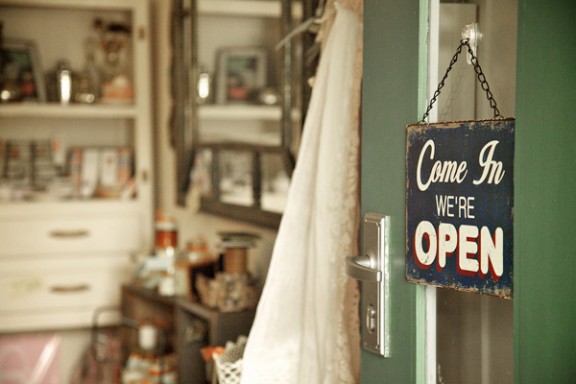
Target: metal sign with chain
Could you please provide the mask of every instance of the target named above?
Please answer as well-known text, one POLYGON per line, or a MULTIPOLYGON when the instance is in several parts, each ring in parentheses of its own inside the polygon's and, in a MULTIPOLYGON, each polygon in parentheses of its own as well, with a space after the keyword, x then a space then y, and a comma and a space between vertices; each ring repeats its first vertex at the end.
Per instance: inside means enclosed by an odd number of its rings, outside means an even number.
POLYGON ((515 120, 502 117, 487 81, 468 39, 462 39, 420 122, 407 126, 406 186, 406 278, 411 282, 438 286, 508 298, 512 298, 513 254, 513 181, 515 120), (450 72, 465 47, 469 55, 478 80, 493 110, 494 118, 489 120, 426 123, 427 119, 444 86, 450 72))

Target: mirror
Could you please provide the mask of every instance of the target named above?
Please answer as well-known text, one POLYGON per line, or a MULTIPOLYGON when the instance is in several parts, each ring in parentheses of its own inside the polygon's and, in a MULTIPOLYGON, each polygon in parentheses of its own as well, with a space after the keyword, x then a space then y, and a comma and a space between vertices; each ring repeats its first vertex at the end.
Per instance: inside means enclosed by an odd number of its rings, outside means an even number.
POLYGON ((173 106, 171 120, 171 140, 177 157, 177 203, 184 206, 189 188, 194 187, 202 194, 199 210, 268 227, 277 228, 285 205, 290 178, 295 164, 303 117, 302 105, 307 105, 311 87, 301 80, 310 74, 311 59, 303 68, 303 52, 314 43, 313 32, 305 31, 288 39, 283 39, 293 28, 294 20, 309 17, 317 0, 293 3, 289 0, 276 0, 265 2, 245 1, 173 0, 172 31, 172 86, 173 106))

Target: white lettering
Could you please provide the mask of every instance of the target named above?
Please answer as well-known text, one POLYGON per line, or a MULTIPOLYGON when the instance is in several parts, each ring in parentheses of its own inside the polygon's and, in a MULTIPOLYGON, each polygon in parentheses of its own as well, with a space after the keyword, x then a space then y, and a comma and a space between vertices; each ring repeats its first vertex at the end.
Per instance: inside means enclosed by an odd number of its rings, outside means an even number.
POLYGON ((438 269, 441 270, 445 267, 446 263, 446 258, 451 255, 455 251, 458 244, 458 238, 456 228, 450 224, 440 223, 438 230, 438 269))
POLYGON ((414 241, 415 243, 415 254, 416 260, 421 267, 425 268, 431 265, 434 261, 436 257, 437 245, 436 232, 434 227, 429 221, 423 221, 418 224, 415 233, 414 241), (426 239, 428 244, 428 250, 424 250, 423 245, 423 240, 426 239))
POLYGON ((458 200, 459 210, 459 217, 463 218, 467 218, 474 219, 475 217, 471 211, 475 208, 474 207, 472 203, 473 202, 475 198, 473 197, 466 197, 460 196, 458 200))
POLYGON ((446 267, 447 259, 457 252, 456 268, 459 275, 472 276, 477 275, 482 278, 490 274, 494 281, 498 281, 504 272, 504 254, 503 249, 504 239, 503 230, 498 227, 492 234, 486 226, 480 228, 470 225, 461 225, 457 230, 454 225, 447 223, 440 223, 437 230, 430 221, 423 221, 418 224, 414 236, 414 254, 417 265, 423 269, 428 269, 437 260, 437 271, 441 271, 446 267))
POLYGON ((474 185, 482 184, 488 177, 487 184, 499 184, 503 178, 505 173, 503 167, 502 162, 497 162, 493 160, 494 151, 499 141, 493 140, 485 145, 481 151, 479 155, 479 165, 483 168, 483 172, 480 179, 473 181, 474 185))
POLYGON ((474 207, 473 203, 475 199, 474 197, 457 196, 439 195, 435 195, 436 207, 436 213, 438 217, 455 217, 454 209, 457 204, 458 208, 458 217, 463 218, 467 218, 474 219, 475 217, 473 213, 474 207))
POLYGON ((482 275, 486 275, 490 272, 494 280, 498 280, 502 276, 503 272, 503 230, 499 227, 495 230, 493 239, 488 228, 486 227, 481 227, 480 244, 480 270, 482 275))
POLYGON ((418 187, 421 191, 426 191, 431 183, 453 183, 455 182, 459 184, 464 180, 467 174, 467 165, 465 161, 459 163, 455 161, 440 161, 438 160, 434 162, 427 180, 423 182, 422 173, 422 169, 424 157, 427 150, 429 149, 430 151, 429 159, 433 161, 435 153, 435 146, 433 140, 428 140, 423 147, 420 153, 417 166, 417 172, 416 179, 418 187))
POLYGON ((463 275, 474 275, 479 269, 478 261, 476 259, 469 257, 477 254, 477 243, 472 241, 478 237, 478 229, 476 226, 464 225, 460 225, 458 232, 459 236, 458 243, 458 272, 463 275))
POLYGON ((452 210, 454 206, 454 202, 455 196, 435 195, 437 211, 437 216, 445 216, 454 217, 452 210))
POLYGON ((422 191, 426 191, 431 182, 430 178, 425 184, 421 180, 421 176, 422 162, 427 148, 430 148, 430 159, 433 159, 435 150, 434 142, 432 140, 428 140, 425 144, 420 153, 417 168, 417 182, 418 188, 422 191))

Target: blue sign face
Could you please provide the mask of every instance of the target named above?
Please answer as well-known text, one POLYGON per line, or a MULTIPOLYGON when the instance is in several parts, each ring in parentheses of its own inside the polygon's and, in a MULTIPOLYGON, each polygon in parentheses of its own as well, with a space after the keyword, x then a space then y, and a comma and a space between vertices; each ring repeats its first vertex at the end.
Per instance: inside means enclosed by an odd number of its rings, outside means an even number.
POLYGON ((514 119, 412 125, 407 127, 406 230, 406 276, 409 281, 510 298, 512 294, 513 260, 513 211, 514 119))

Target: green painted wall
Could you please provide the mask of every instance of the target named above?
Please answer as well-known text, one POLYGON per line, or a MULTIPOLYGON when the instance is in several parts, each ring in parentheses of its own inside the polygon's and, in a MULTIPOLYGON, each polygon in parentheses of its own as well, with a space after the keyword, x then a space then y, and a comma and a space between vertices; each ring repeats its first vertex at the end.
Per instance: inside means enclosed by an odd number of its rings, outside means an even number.
POLYGON ((516 178, 515 189, 515 292, 514 296, 515 326, 515 383, 576 383, 576 377, 576 263, 576 11, 576 2, 572 0, 519 0, 519 22, 517 76, 516 178))
POLYGON ((419 1, 369 0, 365 2, 364 56, 362 134, 362 212, 373 211, 391 216, 391 242, 390 246, 391 264, 391 358, 384 359, 363 351, 362 383, 380 383, 393 378, 393 383, 412 383, 421 382, 423 371, 416 351, 424 345, 421 331, 423 324, 423 288, 406 282, 404 277, 405 221, 404 205, 405 165, 405 126, 419 120, 419 33, 419 1))

